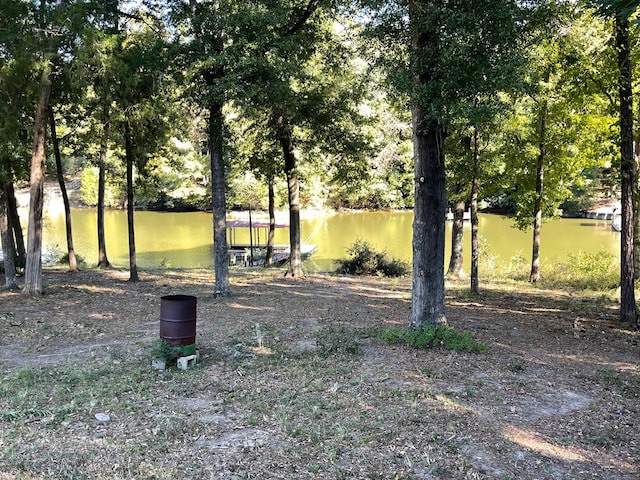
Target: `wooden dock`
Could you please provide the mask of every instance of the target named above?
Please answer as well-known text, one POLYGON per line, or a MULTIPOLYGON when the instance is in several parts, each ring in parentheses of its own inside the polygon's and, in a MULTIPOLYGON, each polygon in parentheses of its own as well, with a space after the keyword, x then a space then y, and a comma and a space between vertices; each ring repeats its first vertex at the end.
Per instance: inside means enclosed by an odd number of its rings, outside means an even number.
MULTIPOLYGON (((263 264, 266 253, 267 245, 264 240, 268 239, 268 232, 270 225, 269 221, 259 220, 227 220, 229 263, 231 265, 254 266, 263 264), (257 240, 252 243, 237 242, 236 230, 240 228, 252 228, 252 238, 257 240), (251 261, 252 248, 254 258, 252 263, 251 261), (259 234, 262 229, 262 235, 259 234)), ((290 244, 274 244, 272 261, 276 264, 286 262, 290 256, 290 244)), ((301 243, 301 254, 303 258, 310 256, 317 251, 318 247, 317 245, 301 243)), ((289 228, 289 225, 285 223, 276 223, 274 228, 289 228)))
MULTIPOLYGON (((251 266, 251 246, 246 244, 235 244, 229 246, 229 265, 251 266)), ((279 244, 275 244, 274 248, 272 260, 274 264, 284 263, 289 260, 290 254, 290 249, 289 245, 279 244)), ((253 266, 258 266, 264 264, 264 255, 261 254, 266 252, 266 245, 257 246, 253 244, 254 256, 253 266)), ((311 244, 301 244, 301 255, 304 259, 317 251, 318 246, 311 244)))

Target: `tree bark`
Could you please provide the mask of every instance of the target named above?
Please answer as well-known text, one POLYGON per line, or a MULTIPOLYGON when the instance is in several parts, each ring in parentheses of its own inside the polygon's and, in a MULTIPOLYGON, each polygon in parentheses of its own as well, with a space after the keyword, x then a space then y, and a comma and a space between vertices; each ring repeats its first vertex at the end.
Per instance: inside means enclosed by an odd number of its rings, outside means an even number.
POLYGON ((620 274, 621 296, 620 321, 624 323, 637 324, 634 284, 634 195, 636 168, 633 153, 633 106, 631 53, 629 39, 629 19, 619 14, 615 18, 617 57, 619 72, 620 127, 621 177, 621 214, 622 218, 621 241, 621 270, 620 274))
MULTIPOLYGON (((209 124, 209 146, 212 181, 213 238, 214 248, 214 296, 226 296, 231 294, 229 274, 226 211, 226 188, 225 167, 223 154, 224 136, 223 95, 218 93, 215 100, 211 101, 208 106, 209 124)), ((190 11, 194 35, 199 42, 203 42, 202 27, 203 21, 197 0, 189 0, 190 11)), ((207 88, 215 87, 224 77, 225 73, 222 67, 202 71, 207 88)), ((210 50, 214 55, 222 55, 224 51, 224 43, 219 32, 210 44, 201 48, 210 50)), ((213 2, 213 10, 219 8, 219 2, 213 2)))
POLYGON ((5 185, 0 185, 0 237, 3 255, 5 283, 5 288, 11 290, 18 289, 16 274, 15 259, 15 254, 7 212, 7 197, 5 185))
POLYGON ((544 179, 544 170, 546 158, 546 140, 547 130, 548 104, 545 100, 541 106, 538 129, 539 139, 538 154, 536 168, 536 186, 533 212, 534 216, 532 250, 532 258, 529 282, 534 283, 540 279, 540 252, 542 219, 542 210, 544 179))
POLYGON ((415 198, 413 232, 412 314, 410 324, 410 329, 419 329, 428 324, 434 325, 447 324, 445 313, 444 266, 445 222, 446 209, 445 194, 444 136, 442 124, 434 120, 428 120, 424 109, 414 105, 413 112, 415 184, 415 198))
POLYGON ((30 196, 25 273, 25 281, 22 294, 29 296, 40 296, 43 290, 42 267, 42 237, 44 194, 44 182, 46 155, 45 149, 46 145, 48 112, 51 89, 51 68, 48 64, 43 70, 40 85, 40 92, 35 117, 33 149, 30 176, 30 196))
POLYGON ((478 271, 479 263, 479 237, 478 233, 479 229, 478 206, 479 172, 479 141, 478 130, 474 127, 473 142, 473 173, 471 185, 470 210, 471 216, 471 270, 470 289, 471 293, 475 294, 479 293, 479 275, 478 271))
POLYGON ((415 198, 412 247, 413 253, 412 288, 412 309, 409 329, 419 329, 426 325, 438 325, 447 323, 445 312, 444 267, 445 226, 446 205, 444 146, 445 133, 443 124, 429 110, 431 100, 438 100, 437 93, 431 93, 432 97, 424 95, 425 87, 431 87, 433 82, 437 82, 436 74, 422 64, 422 58, 440 50, 440 31, 425 31, 423 15, 418 0, 409 0, 409 19, 414 31, 411 41, 412 56, 411 61, 413 81, 412 115, 415 179, 414 194, 415 198))
POLYGON ((213 238, 214 242, 214 271, 215 277, 214 296, 225 296, 231 294, 229 275, 226 213, 226 193, 225 166, 222 152, 223 146, 223 122, 222 103, 214 103, 209 110, 209 142, 212 179, 213 238))
POLYGON ((110 267, 110 263, 108 259, 106 246, 104 216, 105 203, 106 167, 106 160, 108 148, 109 123, 108 118, 108 108, 105 101, 102 114, 103 129, 99 155, 98 167, 99 171, 98 176, 97 222, 98 258, 97 268, 106 268, 110 267))
POLYGON ((7 206, 7 213, 8 217, 9 231, 14 248, 15 256, 15 263, 17 268, 24 268, 26 264, 26 249, 24 241, 24 236, 18 210, 14 186, 12 181, 8 181, 6 184, 7 206))
MULTIPOLYGON (((637 281, 640 276, 640 194, 639 196, 640 188, 640 136, 637 131, 634 137, 634 151, 635 177, 634 200, 634 204, 633 208, 634 214, 634 243, 633 247, 634 269, 634 282, 637 281)), ((637 121, 640 120, 640 110, 639 108, 638 113, 637 121)))
POLYGON ((286 125, 281 125, 280 142, 283 151, 288 189, 289 214, 290 258, 287 274, 295 278, 303 276, 301 253, 300 203, 299 198, 299 185, 296 158, 293 149, 292 133, 290 127, 286 125))
POLYGON ((272 262, 274 246, 275 228, 275 203, 274 180, 273 175, 270 175, 268 181, 268 202, 269 224, 269 229, 264 267, 268 267, 272 266, 272 262))
POLYGON ((457 201, 454 205, 451 242, 451 252, 449 264, 446 276, 448 278, 462 279, 466 277, 463 268, 463 251, 464 225, 465 201, 457 201))
POLYGON ((54 151, 58 181, 62 196, 65 214, 65 222, 69 270, 71 272, 78 272, 78 267, 73 244, 71 214, 70 205, 63 172, 61 156, 56 129, 55 116, 53 110, 49 109, 49 121, 52 144, 54 151))
POLYGON ((130 274, 129 281, 136 282, 139 280, 137 266, 135 238, 134 213, 134 193, 133 174, 134 156, 131 138, 130 124, 128 118, 125 118, 124 125, 125 146, 127 193, 127 215, 128 235, 129 257, 130 274))

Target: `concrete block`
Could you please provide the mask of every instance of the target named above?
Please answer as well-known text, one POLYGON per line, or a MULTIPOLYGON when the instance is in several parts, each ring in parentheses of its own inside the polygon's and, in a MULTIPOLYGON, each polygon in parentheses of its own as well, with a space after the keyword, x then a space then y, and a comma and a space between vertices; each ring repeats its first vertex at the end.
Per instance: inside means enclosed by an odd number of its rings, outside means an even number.
POLYGON ((190 356, 179 357, 177 360, 177 366, 179 369, 186 370, 191 367, 195 366, 196 362, 196 355, 188 355, 190 356))
POLYGON ((160 358, 156 358, 152 360, 152 368, 156 370, 162 371, 166 369, 166 361, 160 358))

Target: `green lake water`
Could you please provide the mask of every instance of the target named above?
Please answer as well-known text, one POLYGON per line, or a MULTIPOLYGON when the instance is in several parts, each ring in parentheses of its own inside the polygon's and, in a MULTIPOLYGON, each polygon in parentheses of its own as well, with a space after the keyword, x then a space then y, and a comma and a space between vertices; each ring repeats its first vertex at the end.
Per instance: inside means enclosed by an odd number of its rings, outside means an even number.
MULTIPOLYGON (((329 271, 335 268, 334 261, 347 256, 347 248, 359 239, 368 240, 376 249, 385 250, 391 256, 410 261, 413 213, 409 211, 396 212, 358 212, 302 217, 302 242, 318 245, 318 250, 304 264, 309 271, 329 271)), ((135 224, 137 259, 139 268, 176 267, 212 267, 212 214, 199 212, 179 213, 147 212, 135 212, 135 224)), ((612 231, 608 221, 587 219, 556 219, 543 224, 541 254, 542 262, 554 262, 572 253, 605 251, 619 257, 620 234, 612 231)), ((490 214, 480 214, 479 231, 485 253, 484 269, 489 262, 485 260, 490 257, 496 262, 508 262, 518 257, 530 262, 532 234, 515 229, 509 217, 490 214)), ((97 262, 97 238, 96 213, 94 209, 73 209, 72 216, 75 249, 91 266, 97 262)), ((106 211, 105 216, 106 241, 108 258, 113 265, 128 267, 127 225, 125 211, 106 211)), ((45 213, 44 252, 66 251, 63 209, 49 207, 45 213)), ((466 268, 468 272, 470 245, 470 228, 466 221, 464 246, 466 268)), ((288 229, 279 229, 276 233, 276 243, 288 244, 288 229)), ((451 223, 447 222, 445 262, 449 262, 451 223)), ((249 243, 248 231, 237 233, 236 241, 249 243)), ((263 231, 260 238, 261 243, 265 240, 263 231)))

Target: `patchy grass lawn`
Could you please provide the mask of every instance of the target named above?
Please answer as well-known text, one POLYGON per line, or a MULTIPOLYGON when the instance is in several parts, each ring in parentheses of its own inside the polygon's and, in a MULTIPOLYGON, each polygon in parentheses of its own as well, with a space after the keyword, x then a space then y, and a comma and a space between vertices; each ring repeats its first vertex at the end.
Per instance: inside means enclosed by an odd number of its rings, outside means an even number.
POLYGON ((18 293, 0 291, 0 479, 180 479, 317 478, 344 479, 636 479, 640 474, 640 379, 638 333, 618 327, 617 306, 605 298, 547 291, 526 285, 488 284, 478 298, 468 295, 466 284, 448 284, 447 313, 450 324, 489 346, 483 354, 457 354, 441 349, 418 350, 380 342, 377 335, 384 328, 407 325, 410 313, 410 280, 309 275, 303 281, 284 278, 282 270, 232 270, 233 297, 213 299, 211 272, 202 270, 167 270, 141 273, 143 282, 128 284, 126 272, 89 270, 76 274, 46 269, 46 295, 39 299, 24 298, 18 293), (197 341, 202 361, 193 369, 157 371, 151 368, 159 332, 160 297, 171 293, 198 296, 197 341))

